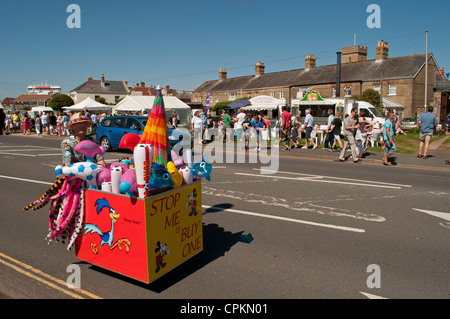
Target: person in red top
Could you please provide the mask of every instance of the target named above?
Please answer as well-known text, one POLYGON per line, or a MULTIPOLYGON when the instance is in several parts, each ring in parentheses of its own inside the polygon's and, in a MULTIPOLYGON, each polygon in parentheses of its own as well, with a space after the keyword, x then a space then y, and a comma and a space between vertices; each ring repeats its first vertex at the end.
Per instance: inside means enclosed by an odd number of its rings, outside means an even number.
POLYGON ((280 143, 281 145, 281 140, 284 140, 288 143, 285 147, 286 151, 291 149, 291 136, 290 132, 291 124, 291 115, 289 111, 288 113, 286 106, 282 106, 281 122, 280 139, 280 143))

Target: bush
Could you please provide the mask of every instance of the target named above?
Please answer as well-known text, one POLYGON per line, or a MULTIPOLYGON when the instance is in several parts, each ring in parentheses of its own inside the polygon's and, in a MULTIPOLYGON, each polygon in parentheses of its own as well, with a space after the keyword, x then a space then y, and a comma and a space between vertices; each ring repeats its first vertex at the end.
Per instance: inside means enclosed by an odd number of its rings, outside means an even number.
POLYGON ((419 128, 415 127, 415 128, 410 129, 408 133, 411 134, 419 134, 420 132, 419 128))

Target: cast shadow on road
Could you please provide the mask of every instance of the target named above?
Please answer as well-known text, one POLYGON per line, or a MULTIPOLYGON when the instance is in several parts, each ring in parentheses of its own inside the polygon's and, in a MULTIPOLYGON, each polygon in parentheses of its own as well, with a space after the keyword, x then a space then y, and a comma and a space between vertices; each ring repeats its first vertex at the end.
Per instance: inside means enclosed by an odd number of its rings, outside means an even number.
MULTIPOLYGON (((224 256, 236 243, 241 242, 250 244, 253 239, 251 234, 243 235, 244 231, 233 233, 228 231, 216 224, 207 224, 203 223, 203 251, 194 256, 155 281, 149 284, 142 283, 94 265, 88 267, 91 269, 128 282, 157 293, 161 293, 168 288, 184 279, 215 260, 224 256)), ((202 215, 216 213, 230 208, 234 205, 228 204, 220 204, 204 210, 202 215)))

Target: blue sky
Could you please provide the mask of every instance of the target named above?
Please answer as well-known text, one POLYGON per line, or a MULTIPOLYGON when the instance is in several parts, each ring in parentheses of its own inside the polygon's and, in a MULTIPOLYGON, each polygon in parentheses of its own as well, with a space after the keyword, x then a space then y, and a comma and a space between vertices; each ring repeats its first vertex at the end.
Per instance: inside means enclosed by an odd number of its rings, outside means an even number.
POLYGON ((107 80, 127 80, 130 86, 142 81, 149 85, 168 85, 179 90, 196 88, 205 81, 217 79, 220 67, 226 67, 230 77, 254 74, 254 66, 258 60, 265 63, 266 73, 303 68, 306 54, 315 54, 318 66, 336 63, 336 51, 353 44, 356 31, 356 43, 368 47, 368 59, 374 59, 377 41, 383 40, 389 43, 389 57, 400 56, 425 53, 425 30, 429 31, 428 51, 433 53, 439 65, 450 73, 450 43, 449 38, 450 22, 445 13, 450 11, 450 0, 428 1, 321 1, 280 0, 276 1, 255 0, 176 0, 168 1, 70 0, 18 1, 3 1, 0 10, 0 98, 15 97, 26 92, 26 87, 33 82, 61 85, 65 94, 87 80, 88 76, 98 79, 104 73, 107 80), (81 12, 81 29, 69 29, 65 22, 70 14, 65 11, 71 3, 79 5, 81 12), (371 3, 379 5, 381 12, 381 28, 368 28, 366 21, 370 14, 365 11, 371 3))

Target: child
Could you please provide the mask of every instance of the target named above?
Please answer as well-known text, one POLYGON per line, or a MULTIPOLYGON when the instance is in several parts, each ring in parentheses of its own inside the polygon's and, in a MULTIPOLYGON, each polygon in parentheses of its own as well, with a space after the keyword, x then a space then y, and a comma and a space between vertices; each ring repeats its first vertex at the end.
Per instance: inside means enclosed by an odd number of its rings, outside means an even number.
POLYGON ((56 130, 57 131, 57 135, 60 136, 61 136, 62 128, 61 124, 58 120, 56 130))
POLYGON ((253 126, 255 130, 255 135, 257 146, 256 150, 258 151, 262 150, 260 149, 260 145, 262 138, 262 131, 265 127, 266 126, 262 123, 257 115, 254 116, 253 126))

